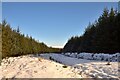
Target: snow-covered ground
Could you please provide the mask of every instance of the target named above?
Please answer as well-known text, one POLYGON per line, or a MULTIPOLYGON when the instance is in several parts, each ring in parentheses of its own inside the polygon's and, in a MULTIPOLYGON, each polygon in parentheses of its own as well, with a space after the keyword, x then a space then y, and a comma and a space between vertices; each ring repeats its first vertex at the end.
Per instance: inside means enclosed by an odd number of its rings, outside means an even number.
POLYGON ((0 66, 0 69, 2 69, 2 75, 0 77, 3 78, 60 78, 58 77, 63 78, 72 78, 72 77, 76 78, 77 77, 81 77, 81 75, 77 74, 72 71, 72 67, 68 66, 67 68, 63 68, 64 65, 62 64, 57 63, 53 61, 44 59, 39 57, 40 58, 36 57, 25 56, 22 56, 18 57, 11 57, 7 59, 3 59, 2 62, 2 66, 0 66))
POLYGON ((80 57, 78 60, 78 58, 79 57, 74 54, 72 54, 73 56, 69 57, 67 57, 71 55, 64 56, 66 55, 60 54, 48 53, 50 54, 42 54, 34 55, 30 55, 15 57, 11 57, 7 59, 3 59, 0 67, 1 71, 0 74, 2 73, 2 76, 1 74, 0 78, 92 78, 118 78, 118 62, 110 62, 110 65, 105 65, 109 62, 106 61, 92 60, 81 59, 80 57))
POLYGON ((118 62, 110 62, 110 65, 105 65, 109 62, 107 61, 103 61, 93 60, 79 59, 81 58, 77 59, 79 58, 68 57, 64 55, 58 54, 43 54, 39 55, 45 58, 48 59, 51 57, 51 59, 62 64, 68 65, 74 67, 74 71, 75 69, 76 73, 81 74, 81 76, 86 78, 87 77, 102 78, 117 78, 118 76, 118 62))

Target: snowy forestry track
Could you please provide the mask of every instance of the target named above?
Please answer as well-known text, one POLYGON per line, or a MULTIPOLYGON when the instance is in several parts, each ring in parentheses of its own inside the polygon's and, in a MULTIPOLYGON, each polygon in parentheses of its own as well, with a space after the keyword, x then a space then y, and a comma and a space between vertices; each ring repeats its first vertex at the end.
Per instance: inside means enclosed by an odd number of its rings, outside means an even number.
POLYGON ((118 78, 118 62, 111 62, 110 65, 105 65, 108 63, 104 61, 101 61, 89 60, 73 58, 65 56, 61 54, 41 54, 39 55, 29 55, 16 57, 12 57, 5 59, 3 59, 0 68, 1 72, 0 73, 0 78, 118 78))

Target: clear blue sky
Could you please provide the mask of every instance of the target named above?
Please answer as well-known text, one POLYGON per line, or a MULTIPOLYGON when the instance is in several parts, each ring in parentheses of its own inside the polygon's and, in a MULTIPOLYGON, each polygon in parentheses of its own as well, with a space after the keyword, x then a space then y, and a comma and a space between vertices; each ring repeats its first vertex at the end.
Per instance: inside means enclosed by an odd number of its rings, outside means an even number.
POLYGON ((38 40, 41 42, 43 42, 49 46, 58 47, 63 47, 67 41, 71 36, 76 36, 76 35, 80 36, 84 31, 89 22, 93 22, 101 15, 104 8, 106 7, 110 8, 111 7, 118 8, 117 2, 105 2, 107 3, 103 2, 95 3, 96 2, 85 3, 81 2, 77 3, 69 2, 64 3, 58 2, 49 2, 45 3, 41 2, 37 3, 29 2, 24 2, 22 3, 18 2, 14 3, 10 2, 3 2, 2 5, 2 19, 6 19, 8 23, 10 23, 12 27, 13 28, 17 28, 17 26, 19 26, 22 33, 30 35, 37 40, 38 40))

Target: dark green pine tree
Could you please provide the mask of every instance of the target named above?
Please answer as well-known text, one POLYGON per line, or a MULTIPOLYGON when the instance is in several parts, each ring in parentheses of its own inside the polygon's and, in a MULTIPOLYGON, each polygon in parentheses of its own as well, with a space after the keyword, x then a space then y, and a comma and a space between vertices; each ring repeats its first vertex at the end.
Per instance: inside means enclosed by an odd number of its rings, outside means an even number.
MULTIPOLYGON (((30 54, 35 54, 43 52, 60 52, 60 49, 53 48, 49 47, 43 43, 41 43, 31 37, 30 38, 27 34, 25 37, 25 35, 20 33, 20 30, 18 26, 17 30, 11 28, 11 27, 5 20, 1 23, 3 24, 0 24, 0 29, 2 29, 2 44, 1 44, 2 46, 2 58, 8 57, 11 56, 16 56, 30 54)), ((1 33, 0 36, 1 38, 1 33)), ((1 39, 0 41, 1 42, 1 39)))
POLYGON ((119 41, 119 35, 118 37, 120 30, 120 12, 119 14, 116 9, 115 11, 112 7, 110 11, 109 11, 106 7, 103 11, 102 15, 97 19, 99 20, 96 20, 94 24, 90 24, 90 22, 87 28, 86 27, 84 34, 77 38, 76 37, 72 37, 71 40, 70 38, 64 47, 63 50, 63 52, 73 52, 71 51, 80 52, 84 52, 99 53, 113 53, 120 52, 119 41))

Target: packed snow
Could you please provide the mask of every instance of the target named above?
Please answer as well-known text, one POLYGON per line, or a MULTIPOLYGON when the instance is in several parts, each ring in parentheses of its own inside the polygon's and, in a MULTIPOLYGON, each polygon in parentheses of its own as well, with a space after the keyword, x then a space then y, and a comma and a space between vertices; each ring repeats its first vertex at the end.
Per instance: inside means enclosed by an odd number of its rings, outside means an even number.
POLYGON ((10 57, 2 60, 2 62, 0 68, 2 72, 1 71, 0 74, 3 73, 0 76, 0 78, 118 78, 118 62, 119 53, 113 54, 114 55, 104 54, 99 54, 81 53, 80 54, 74 53, 57 54, 51 53, 47 53, 45 54, 30 55, 15 57, 10 57), (109 65, 108 62, 110 61, 111 61, 109 65))

